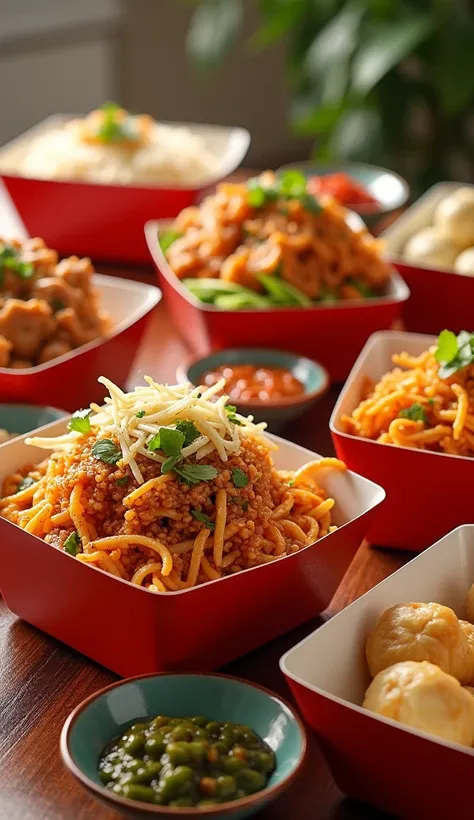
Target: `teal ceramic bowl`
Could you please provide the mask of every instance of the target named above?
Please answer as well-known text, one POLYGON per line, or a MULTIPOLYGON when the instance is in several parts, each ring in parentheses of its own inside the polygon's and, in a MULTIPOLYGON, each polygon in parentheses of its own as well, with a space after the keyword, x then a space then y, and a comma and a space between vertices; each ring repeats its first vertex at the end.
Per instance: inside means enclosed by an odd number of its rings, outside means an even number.
POLYGON ((149 818, 153 816, 231 818, 235 820, 249 816, 280 795, 297 776, 303 764, 306 753, 306 730, 291 706, 268 690, 242 680, 222 675, 188 674, 171 674, 142 676, 118 682, 94 694, 79 705, 68 718, 62 730, 60 748, 63 762, 72 774, 99 800, 130 818, 149 818), (118 796, 104 787, 98 776, 98 760, 105 746, 139 719, 151 718, 159 714, 180 717, 203 715, 213 720, 247 724, 268 743, 276 755, 277 765, 267 787, 261 791, 241 799, 205 808, 178 808, 141 803, 118 796))
POLYGON ((304 392, 301 396, 264 401, 232 399, 239 412, 244 415, 253 415, 256 422, 266 421, 270 430, 276 432, 307 410, 328 390, 330 382, 328 373, 323 366, 312 360, 291 353, 268 349, 252 348, 237 348, 217 351, 204 356, 196 357, 180 365, 177 370, 177 379, 181 382, 190 382, 196 386, 201 385, 205 373, 223 365, 240 365, 249 364, 261 367, 273 367, 287 369, 304 385, 304 392))
POLYGON ((5 430, 12 434, 23 435, 42 426, 57 420, 67 415, 65 412, 55 408, 21 404, 0 404, 0 430, 5 430))
POLYGON ((278 171, 291 169, 300 171, 308 177, 313 176, 323 176, 330 173, 343 172, 364 186, 371 196, 379 203, 379 207, 370 204, 366 205, 356 205, 348 204, 347 207, 361 216, 367 226, 371 227, 386 218, 406 204, 410 194, 410 189, 407 181, 397 174, 385 168, 365 163, 347 162, 322 163, 315 161, 308 161, 284 165, 278 171))

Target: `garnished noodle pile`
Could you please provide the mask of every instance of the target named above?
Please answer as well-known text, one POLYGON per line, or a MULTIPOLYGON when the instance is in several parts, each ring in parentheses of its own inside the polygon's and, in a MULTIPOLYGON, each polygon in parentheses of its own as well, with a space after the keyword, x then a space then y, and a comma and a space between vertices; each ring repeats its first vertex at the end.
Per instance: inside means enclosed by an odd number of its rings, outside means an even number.
POLYGON ((474 456, 474 365, 461 367, 446 379, 439 376, 443 373, 442 364, 435 357, 437 348, 434 346, 417 357, 404 352, 393 356, 392 360, 397 367, 385 375, 375 384, 367 380, 363 399, 351 415, 342 417, 341 421, 346 432, 388 444, 464 456, 474 456))
POLYGON ((310 463, 293 473, 275 470, 268 450, 275 446, 262 435, 266 425, 238 415, 225 396, 216 397, 225 384, 223 380, 208 388, 187 386, 160 386, 147 376, 147 385, 126 394, 105 378, 99 379, 111 393, 103 408, 91 404, 91 411, 79 411, 72 417, 69 433, 52 439, 30 438, 27 443, 53 451, 49 458, 37 466, 25 468, 4 480, 0 514, 24 529, 81 560, 155 592, 182 590, 295 552, 333 531, 331 512, 334 502, 316 482, 321 468, 346 469, 343 463, 332 458, 310 463))

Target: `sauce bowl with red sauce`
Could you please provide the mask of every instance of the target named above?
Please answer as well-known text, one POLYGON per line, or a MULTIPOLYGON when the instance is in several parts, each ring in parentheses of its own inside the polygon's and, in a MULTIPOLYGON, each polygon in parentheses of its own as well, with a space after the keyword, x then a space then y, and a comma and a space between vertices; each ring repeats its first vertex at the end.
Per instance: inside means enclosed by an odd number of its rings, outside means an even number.
POLYGON ((325 369, 315 361, 289 353, 276 350, 252 348, 237 348, 218 351, 192 359, 180 365, 177 371, 177 377, 180 382, 188 381, 195 385, 213 385, 220 379, 226 379, 225 393, 230 396, 231 401, 243 415, 253 415, 256 421, 266 421, 273 432, 280 430, 289 422, 309 409, 329 389, 329 377, 325 369))

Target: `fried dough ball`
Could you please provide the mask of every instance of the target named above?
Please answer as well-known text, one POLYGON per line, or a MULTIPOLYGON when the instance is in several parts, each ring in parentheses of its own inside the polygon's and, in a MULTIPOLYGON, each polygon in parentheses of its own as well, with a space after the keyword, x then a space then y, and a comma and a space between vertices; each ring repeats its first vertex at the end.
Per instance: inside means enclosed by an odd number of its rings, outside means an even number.
POLYGON ((466 606, 466 615, 469 622, 474 623, 474 583, 470 589, 467 597, 466 606))
POLYGON ((463 689, 458 680, 427 661, 404 661, 396 664, 378 673, 367 690, 363 706, 371 711, 449 741, 472 747, 474 741, 474 699, 471 694, 463 689))
POLYGON ((474 696, 474 687, 470 686, 464 686, 463 689, 468 692, 474 696))
POLYGON ((438 666, 444 671, 458 679, 461 683, 468 684, 474 680, 474 653, 457 617, 452 609, 435 603, 406 603, 395 605, 384 612, 373 631, 367 639, 366 650, 368 664, 372 676, 395 663, 406 661, 428 661, 438 666))

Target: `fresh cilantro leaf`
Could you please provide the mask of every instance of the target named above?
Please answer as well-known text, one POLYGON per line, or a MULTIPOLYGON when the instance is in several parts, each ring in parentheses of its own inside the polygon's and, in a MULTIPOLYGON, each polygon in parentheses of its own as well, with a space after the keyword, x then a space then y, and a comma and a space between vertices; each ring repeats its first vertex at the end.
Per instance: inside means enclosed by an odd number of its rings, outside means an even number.
POLYGON ((308 211, 314 215, 321 213, 322 208, 316 198, 310 194, 304 194, 298 197, 298 198, 303 208, 308 211))
POLYGON ((176 231, 170 229, 170 230, 164 232, 159 235, 158 240, 161 249, 164 254, 171 246, 177 239, 181 238, 182 234, 176 231))
POLYGON ((92 411, 89 409, 82 409, 74 412, 68 424, 68 430, 78 432, 84 434, 90 432, 91 426, 89 416, 92 411))
POLYGON ((180 420, 176 425, 176 429, 182 433, 183 433, 185 437, 183 446, 186 447, 192 443, 200 436, 200 432, 195 425, 191 420, 180 420))
POLYGON ((199 510, 192 510, 191 512, 192 516, 202 523, 204 523, 206 527, 212 531, 215 529, 215 523, 205 514, 199 510))
POLYGON ((440 364, 438 374, 441 379, 448 379, 455 373, 467 366, 474 363, 474 335, 462 330, 457 337, 450 330, 443 330, 438 337, 438 345, 434 355, 436 359, 440 364))
POLYGON ((151 438, 148 442, 146 446, 149 450, 153 451, 157 450, 161 448, 161 440, 160 431, 151 438))
POLYGON ((27 489, 33 485, 36 481, 36 480, 29 476, 25 476, 21 481, 17 488, 16 492, 19 492, 27 489))
POLYGON ((260 185, 251 186, 249 185, 248 195, 247 197, 249 205, 254 208, 262 208, 266 204, 267 200, 266 194, 264 189, 260 185))
POLYGON ((298 198, 305 194, 306 194, 307 184, 307 180, 304 174, 296 170, 288 170, 281 173, 278 178, 278 186, 280 195, 289 198, 298 198))
POLYGON ((399 413, 399 417, 416 421, 421 421, 427 424, 427 419, 425 411, 421 404, 415 401, 410 407, 402 409, 399 413))
POLYGON ((248 476, 242 470, 238 468, 233 468, 231 474, 233 483, 236 488, 242 488, 247 486, 249 482, 248 476))
POLYGON ((288 485, 289 487, 293 487, 295 482, 294 481, 293 479, 292 479, 288 481, 288 485))
POLYGON ((179 452, 179 454, 169 457, 161 466, 161 471, 163 475, 171 471, 180 460, 181 456, 179 452))
POLYGON ((3 273, 8 270, 16 274, 22 279, 26 280, 32 277, 34 273, 34 266, 30 263, 23 262, 20 257, 21 250, 5 242, 0 250, 0 284, 3 279, 3 273))
POLYGON ((435 355, 436 360, 440 363, 446 364, 452 361, 456 356, 458 352, 458 344, 456 336, 453 332, 445 329, 438 335, 438 343, 435 355))
POLYGON ((140 419, 144 417, 145 415, 145 411, 143 410, 141 410, 136 413, 136 417, 140 419))
POLYGON ((233 405, 226 405, 224 409, 230 421, 238 426, 242 426, 242 422, 236 418, 237 407, 233 405))
POLYGON ((435 403, 435 399, 433 398, 429 398, 428 400, 429 404, 433 406, 435 403))
POLYGON ((92 447, 92 453, 94 457, 103 462, 109 464, 116 464, 122 457, 121 449, 110 439, 98 439, 92 447))
POLYGON ((115 484, 120 487, 123 487, 127 485, 129 480, 129 476, 127 475, 126 475, 115 480, 115 484))
POLYGON ((165 455, 170 456, 177 456, 180 454, 185 441, 185 434, 178 429, 167 427, 160 428, 160 446, 165 455))
POLYGON ((78 553, 82 551, 81 543, 77 532, 73 531, 67 538, 64 543, 63 547, 64 551, 71 555, 75 557, 78 553))
POLYGON ((210 481, 217 477, 218 471, 212 465, 194 465, 185 464, 175 468, 175 472, 190 486, 196 485, 202 481, 210 481))

